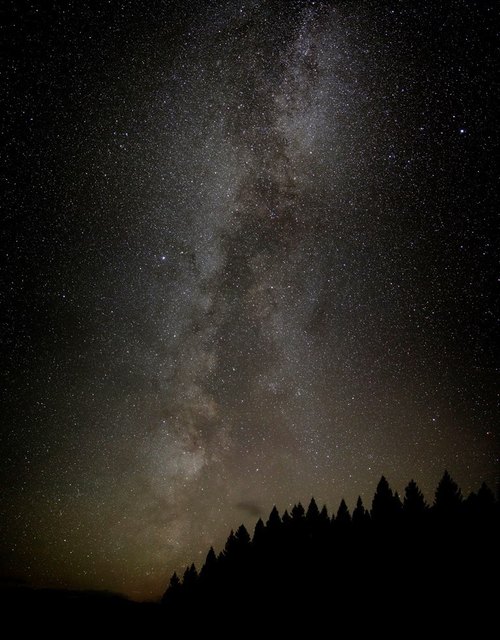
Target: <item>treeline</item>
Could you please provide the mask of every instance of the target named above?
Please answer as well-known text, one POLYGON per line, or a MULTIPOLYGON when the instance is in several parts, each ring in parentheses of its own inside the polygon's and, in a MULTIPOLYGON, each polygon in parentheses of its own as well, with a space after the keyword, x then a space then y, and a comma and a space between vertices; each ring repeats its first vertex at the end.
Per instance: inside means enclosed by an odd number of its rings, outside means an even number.
POLYGON ((244 525, 230 533, 224 548, 218 556, 211 547, 199 573, 194 564, 186 568, 181 580, 175 573, 162 600, 165 612, 172 621, 189 619, 214 623, 222 616, 221 610, 234 617, 252 615, 253 621, 284 616, 283 621, 299 610, 303 615, 321 609, 359 615, 358 625, 363 626, 366 615, 383 620, 389 613, 415 616, 417 606, 422 615, 433 616, 442 614, 445 600, 454 612, 465 607, 470 611, 486 606, 497 585, 500 506, 493 493, 485 484, 465 499, 455 481, 445 472, 437 488, 432 506, 428 505, 417 484, 412 480, 406 487, 402 498, 391 489, 384 476, 380 479, 369 510, 359 497, 352 514, 343 499, 335 514, 329 514, 325 505, 320 509, 313 497, 306 509, 299 503, 281 515, 274 506, 266 523, 259 519, 251 536, 244 525))

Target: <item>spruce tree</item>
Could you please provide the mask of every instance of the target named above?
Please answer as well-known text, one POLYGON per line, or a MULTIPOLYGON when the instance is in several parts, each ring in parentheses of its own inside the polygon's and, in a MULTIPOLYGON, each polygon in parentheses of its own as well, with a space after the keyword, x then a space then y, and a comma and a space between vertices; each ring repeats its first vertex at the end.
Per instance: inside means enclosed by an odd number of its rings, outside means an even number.
POLYGON ((403 512, 406 517, 413 520, 420 518, 424 515, 428 508, 423 495, 416 482, 412 479, 405 488, 405 493, 403 505, 403 512))
POLYGON ((349 510, 346 503, 344 499, 342 499, 339 506, 336 517, 335 522, 339 527, 345 527, 351 523, 351 518, 349 510))
POLYGON ((442 478, 439 483, 435 493, 434 511, 439 514, 445 514, 449 515, 458 513, 463 502, 462 494, 456 482, 451 477, 447 470, 444 473, 442 478))
POLYGON ((366 512, 361 497, 362 496, 358 496, 357 503, 352 515, 352 521, 355 526, 359 527, 365 524, 366 520, 366 512))

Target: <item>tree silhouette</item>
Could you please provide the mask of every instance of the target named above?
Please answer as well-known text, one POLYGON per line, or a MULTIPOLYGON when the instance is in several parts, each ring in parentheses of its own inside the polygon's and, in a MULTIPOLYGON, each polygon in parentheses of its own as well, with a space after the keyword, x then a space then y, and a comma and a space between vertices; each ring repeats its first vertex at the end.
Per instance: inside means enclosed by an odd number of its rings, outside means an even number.
POLYGON ((351 522, 351 518, 349 510, 346 503, 344 499, 342 499, 339 506, 335 520, 335 524, 340 528, 348 526, 351 522))
POLYGON ((446 469, 442 478, 439 483, 435 493, 434 509, 436 513, 447 514, 445 515, 457 514, 460 509, 462 502, 462 494, 457 484, 451 477, 446 469))
POLYGON ((396 490, 394 493, 393 503, 394 507, 394 515, 398 516, 402 513, 403 509, 403 504, 400 497, 398 492, 396 490))
POLYGON ((301 503, 299 501, 299 503, 293 506, 291 513, 292 521, 297 522, 301 521, 303 520, 305 516, 305 512, 303 507, 301 503))
POLYGON ((236 542, 237 548, 242 549, 246 549, 250 542, 250 536, 247 530, 242 523, 237 530, 234 537, 236 542))
POLYGON ((213 547, 209 547, 211 548, 207 554, 205 562, 200 572, 200 579, 206 580, 215 573, 217 565, 217 558, 213 547))
POLYGON ((275 532, 279 530, 282 524, 282 522, 278 510, 276 506, 274 506, 271 512, 268 520, 266 524, 267 529, 275 532))
POLYGON ((401 509, 401 502, 398 495, 394 495, 385 477, 383 474, 377 486, 372 503, 371 516, 373 521, 377 524, 388 524, 396 519, 401 509))
POLYGON ((412 479, 405 488, 405 493, 403 505, 403 511, 406 516, 411 519, 417 519, 422 517, 428 509, 423 494, 420 490, 416 482, 412 479))
POLYGON ((179 578, 178 577, 176 572, 175 571, 170 580, 170 584, 169 585, 170 589, 175 590, 180 588, 181 583, 179 578))
POLYGON ((189 597, 194 595, 197 586, 198 578, 198 574, 196 569, 194 563, 185 569, 183 577, 182 585, 183 595, 189 597))
POLYGON ((289 527, 291 522, 292 522, 292 519, 289 513, 287 512, 289 511, 285 509, 285 510, 282 517, 282 522, 284 527, 287 528, 289 527))
POLYGON ((308 523, 305 516, 305 510, 300 502, 293 506, 291 513, 291 521, 290 534, 296 545, 297 541, 305 537, 307 531, 308 523))
POLYGON ((464 504, 465 509, 468 515, 474 519, 484 521, 493 517, 496 507, 494 494, 488 486, 483 482, 478 492, 476 493, 472 492, 467 498, 464 504))
POLYGON ((331 523, 326 505, 323 505, 317 519, 317 523, 314 528, 313 534, 317 538, 322 550, 327 543, 327 541, 330 533, 331 523))
POLYGON ((237 558, 246 558, 248 555, 250 547, 250 536, 247 530, 242 523, 234 535, 234 550, 233 552, 237 558))
POLYGON ((224 554, 223 552, 224 557, 230 557, 236 552, 237 548, 237 542, 233 530, 231 530, 226 542, 224 549, 224 554))
POLYGON ((365 509, 362 501, 361 496, 358 496, 357 503, 352 515, 352 521, 355 526, 358 527, 362 526, 366 524, 367 520, 369 520, 369 515, 365 509))
POLYGON ((306 514, 306 518, 311 525, 315 525, 319 522, 320 513, 316 502, 313 496, 312 497, 307 510, 306 514))
POLYGON ((328 514, 328 510, 325 504, 323 506, 320 513, 320 521, 324 523, 325 524, 329 524, 330 519, 328 514))
POLYGON ((495 505, 495 498, 492 490, 483 481, 477 494, 479 507, 481 511, 489 512, 494 509, 495 505))
POLYGON ((254 529, 254 533, 252 541, 254 545, 258 546, 258 545, 262 544, 265 538, 265 526, 261 518, 259 518, 256 524, 254 529))

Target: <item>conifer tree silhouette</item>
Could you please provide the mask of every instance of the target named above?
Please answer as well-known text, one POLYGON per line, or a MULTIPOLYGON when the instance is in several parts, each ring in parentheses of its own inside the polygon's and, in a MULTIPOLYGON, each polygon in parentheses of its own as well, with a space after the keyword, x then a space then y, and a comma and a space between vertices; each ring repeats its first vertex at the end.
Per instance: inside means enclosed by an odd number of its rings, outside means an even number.
POLYGON ((436 513, 450 515, 458 513, 462 504, 462 494, 456 482, 451 477, 446 469, 439 483, 435 493, 434 510, 436 513))
POLYGON ((235 533, 235 538, 237 542, 239 547, 246 547, 250 542, 250 536, 245 526, 242 523, 235 533))
POLYGON ((331 523, 326 505, 323 506, 317 518, 316 524, 314 525, 313 536, 318 546, 318 554, 323 554, 328 543, 330 531, 331 523))
POLYGON ((478 492, 476 493, 472 492, 467 498, 464 503, 465 511, 470 519, 474 519, 476 523, 483 523, 494 516, 494 514, 496 507, 494 494, 488 486, 483 482, 478 492))
POLYGON ((234 546, 235 552, 239 555, 246 554, 248 551, 250 543, 250 536, 247 530, 242 523, 234 535, 234 546))
POLYGON ((377 486, 375 494, 372 503, 371 516, 373 521, 377 524, 387 524, 394 520, 398 513, 400 501, 399 497, 396 499, 384 475, 382 476, 377 486))
POLYGON ((306 518, 310 524, 315 525, 319 520, 320 513, 316 502, 313 496, 312 497, 307 510, 306 514, 306 518))
POLYGON ((339 506, 335 520, 335 523, 339 528, 348 526, 351 522, 351 518, 349 510, 346 503, 344 499, 342 499, 339 506))
POLYGON ((278 507, 274 506, 267 521, 266 526, 269 531, 274 531, 274 532, 278 531, 281 527, 282 522, 277 508, 278 507))
POLYGON ((490 513, 489 512, 493 510, 495 506, 495 498, 492 490, 483 481, 477 494, 479 507, 481 511, 490 513))
POLYGON ((293 506, 291 513, 292 520, 295 522, 298 522, 303 520, 305 516, 305 512, 303 507, 301 503, 299 501, 299 503, 293 506))
POLYGON ((289 527, 292 520, 290 514, 289 516, 288 510, 285 509, 285 510, 282 517, 282 522, 285 529, 285 530, 289 530, 289 527))
POLYGON ((290 531, 291 541, 293 540, 295 545, 300 544, 299 541, 303 539, 306 535, 308 524, 305 515, 305 510, 300 502, 293 506, 291 513, 291 520, 290 531))
POLYGON ((162 604, 170 606, 178 606, 182 593, 182 587, 181 582, 176 572, 174 572, 170 579, 168 590, 165 593, 162 598, 162 604))
POLYGON ((179 589, 181 585, 180 579, 175 571, 170 580, 169 587, 170 589, 175 590, 179 589))
POLYGON ((396 490, 394 493, 393 503, 394 505, 394 515, 397 516, 401 514, 403 509, 403 504, 400 497, 398 492, 396 490))
POLYGON ((328 510, 325 504, 323 506, 320 513, 320 521, 324 523, 325 524, 329 524, 329 520, 330 520, 328 513, 328 510))
POLYGON ((191 597, 195 595, 198 579, 198 574, 194 563, 187 567, 183 575, 182 588, 184 597, 191 597))
POLYGON ((260 517, 256 524, 254 529, 254 533, 252 541, 255 546, 258 546, 262 544, 265 538, 265 526, 263 521, 260 517))
POLYGON ((406 517, 414 520, 420 518, 424 515, 428 508, 423 495, 416 482, 412 479, 405 488, 405 493, 403 505, 403 511, 406 517))
POLYGON ((201 570, 199 575, 200 579, 204 580, 208 579, 213 576, 216 571, 217 565, 217 558, 213 547, 211 546, 209 551, 207 554, 205 562, 201 570))
POLYGON ((224 557, 231 557, 235 553, 237 548, 237 544, 233 530, 231 530, 229 535, 226 541, 223 554, 224 557))
POLYGON ((312 497, 305 515, 305 519, 306 523, 307 535, 312 539, 317 537, 319 533, 320 523, 320 513, 316 501, 312 497))
POLYGON ((359 527, 363 526, 367 523, 368 517, 367 512, 364 507, 361 496, 358 496, 357 503, 352 515, 352 521, 355 526, 359 528, 359 527))

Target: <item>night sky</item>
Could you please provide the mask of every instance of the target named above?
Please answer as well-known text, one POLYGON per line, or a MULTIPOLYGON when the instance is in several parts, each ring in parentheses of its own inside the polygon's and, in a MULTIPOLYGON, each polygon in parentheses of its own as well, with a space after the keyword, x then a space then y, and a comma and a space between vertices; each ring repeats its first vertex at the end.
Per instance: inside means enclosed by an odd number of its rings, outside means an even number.
POLYGON ((281 511, 312 496, 335 509, 343 496, 352 508, 359 493, 368 505, 382 472, 399 492, 413 476, 429 500, 446 467, 466 494, 485 480, 496 488, 499 442, 493 341, 498 264, 495 244, 498 129, 497 121, 498 3, 477 0, 364 2, 288 0, 132 1, 42 3, 12 1, 2 33, 8 56, 3 73, 4 195, 2 302, 2 381, 0 570, 4 579, 30 585, 114 590, 139 599, 159 596, 173 571, 203 560, 210 544, 220 551, 229 530, 243 522, 250 528, 276 504, 281 511))

